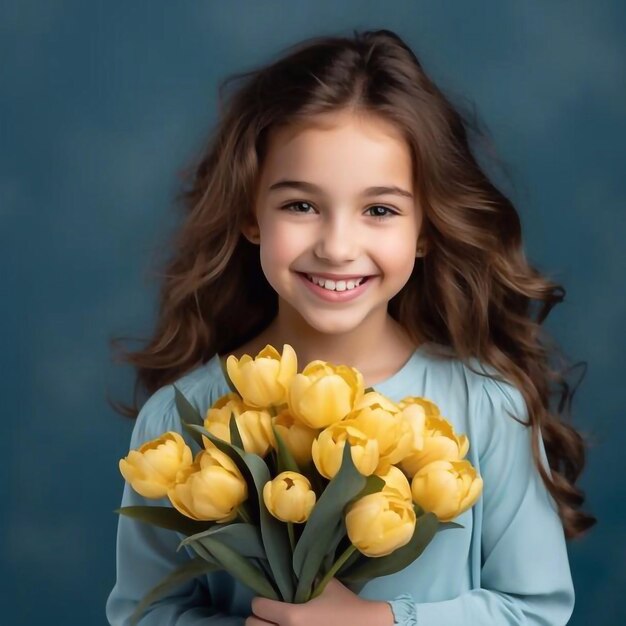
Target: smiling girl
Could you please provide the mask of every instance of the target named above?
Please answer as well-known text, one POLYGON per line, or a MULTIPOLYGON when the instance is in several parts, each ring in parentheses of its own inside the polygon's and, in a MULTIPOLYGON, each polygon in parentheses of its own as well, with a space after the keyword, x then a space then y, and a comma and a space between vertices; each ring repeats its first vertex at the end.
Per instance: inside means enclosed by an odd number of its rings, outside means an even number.
POLYGON ((408 281, 414 268, 416 255, 423 254, 420 230, 423 212, 417 207, 413 188, 411 155, 406 143, 396 128, 381 118, 348 109, 321 114, 305 125, 295 124, 276 130, 268 142, 267 156, 260 175, 253 212, 242 227, 243 235, 259 246, 260 263, 266 280, 277 295, 279 302, 277 314, 270 323, 251 343, 234 352, 257 352, 268 343, 279 346, 287 342, 295 348, 300 360, 305 363, 317 358, 338 363, 345 359, 362 371, 366 384, 373 385, 397 371, 417 347, 409 334, 388 312, 388 303, 408 281))
MULTIPOLYGON (((391 31, 378 31, 305 41, 268 66, 236 77, 242 81, 223 109, 219 124, 183 195, 187 212, 164 272, 157 326, 145 349, 123 354, 137 369, 137 387, 150 395, 141 408, 128 411, 136 419, 130 443, 132 449, 168 430, 183 432, 174 401, 174 383, 203 413, 229 389, 219 362, 229 356, 255 355, 267 345, 293 345, 301 364, 317 359, 354 366, 362 372, 366 385, 397 401, 406 396, 424 396, 436 403, 457 432, 466 433, 472 443, 467 457, 483 478, 484 490, 476 505, 455 520, 464 527, 437 534, 420 558, 399 573, 370 581, 357 595, 334 579, 320 596, 301 606, 259 598, 222 570, 197 579, 150 607, 139 624, 150 626, 210 624, 258 626, 274 624, 474 626, 492 624, 566 624, 573 610, 574 594, 565 541, 582 535, 596 520, 580 510, 584 497, 575 484, 584 465, 584 441, 550 404, 550 393, 559 393, 562 408, 571 393, 562 372, 549 366, 551 351, 540 325, 564 291, 541 275, 524 258, 519 217, 510 201, 487 179, 469 148, 466 122, 424 72, 412 51, 391 31)), ((194 554, 188 550, 177 551, 180 535, 121 516, 118 523, 117 579, 105 607, 110 624, 124 625, 145 593, 194 554)), ((121 505, 153 505, 125 484, 121 505)))

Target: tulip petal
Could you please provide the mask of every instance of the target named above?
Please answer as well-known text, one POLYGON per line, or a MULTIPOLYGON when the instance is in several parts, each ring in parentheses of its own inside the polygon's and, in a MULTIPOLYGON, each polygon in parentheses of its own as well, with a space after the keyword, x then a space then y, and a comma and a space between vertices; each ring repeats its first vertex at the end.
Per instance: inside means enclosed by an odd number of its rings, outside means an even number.
POLYGON ((297 373, 297 356, 295 351, 292 346, 288 344, 284 344, 283 351, 280 361, 280 366, 277 378, 278 381, 285 391, 287 390, 291 381, 297 373))
POLYGON ((238 360, 234 355, 230 355, 226 361, 226 365, 228 376, 230 380, 239 393, 241 394, 242 384, 241 368, 240 370, 241 363, 238 360))

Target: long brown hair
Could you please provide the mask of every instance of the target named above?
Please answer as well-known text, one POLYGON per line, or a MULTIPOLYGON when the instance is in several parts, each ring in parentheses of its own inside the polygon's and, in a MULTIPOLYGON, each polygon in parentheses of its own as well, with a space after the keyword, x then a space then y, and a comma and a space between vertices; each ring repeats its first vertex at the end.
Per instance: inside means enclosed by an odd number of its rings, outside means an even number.
POLYGON ((137 370, 133 406, 113 404, 124 416, 137 417, 139 392, 149 395, 214 356, 234 350, 264 329, 277 314, 277 296, 263 275, 257 248, 241 234, 241 227, 250 213, 270 131, 282 125, 306 122, 313 115, 347 108, 383 116, 401 130, 411 150, 428 251, 417 263, 407 284, 389 303, 389 313, 406 328, 416 343, 431 342, 444 345, 465 363, 472 357, 492 366, 506 379, 517 385, 526 400, 533 435, 533 456, 545 484, 556 501, 567 538, 581 536, 597 520, 580 510, 585 495, 575 484, 585 464, 585 441, 573 426, 567 423, 574 390, 565 379, 567 360, 551 366, 550 358, 561 353, 540 326, 554 305, 562 301, 566 291, 529 264, 523 253, 520 219, 511 201, 488 179, 470 150, 469 133, 483 136, 460 106, 453 106, 427 76, 412 50, 391 30, 355 32, 353 37, 319 37, 300 42, 268 66, 231 76, 220 85, 220 120, 196 164, 187 171, 187 184, 177 198, 184 214, 180 228, 170 243, 173 253, 160 274, 161 288, 156 328, 144 348, 134 351, 122 349, 119 338, 111 340, 118 361, 129 363, 137 370), (546 472, 540 461, 537 433, 540 428, 552 474, 546 472), (225 101, 224 89, 234 80, 241 84, 225 101), (551 408, 551 396, 557 396, 558 406, 551 408))

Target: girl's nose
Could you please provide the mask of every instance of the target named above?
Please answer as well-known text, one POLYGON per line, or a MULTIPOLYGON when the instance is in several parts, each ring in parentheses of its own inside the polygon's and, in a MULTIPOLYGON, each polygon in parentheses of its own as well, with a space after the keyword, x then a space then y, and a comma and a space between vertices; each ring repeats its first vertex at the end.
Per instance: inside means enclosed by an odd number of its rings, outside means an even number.
POLYGON ((347 220, 334 219, 336 220, 330 220, 321 228, 314 250, 316 256, 329 262, 338 264, 354 260, 358 255, 358 249, 356 225, 347 220))

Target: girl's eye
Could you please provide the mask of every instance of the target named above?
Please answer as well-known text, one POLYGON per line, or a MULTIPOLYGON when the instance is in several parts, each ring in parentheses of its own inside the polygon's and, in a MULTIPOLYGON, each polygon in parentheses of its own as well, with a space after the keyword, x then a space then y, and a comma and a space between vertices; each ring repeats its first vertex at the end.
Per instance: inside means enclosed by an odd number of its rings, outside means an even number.
MULTIPOLYGON (((305 201, 297 201, 282 207, 286 210, 289 210, 296 213, 308 213, 308 208, 312 208, 311 204, 305 201), (303 212, 294 207, 304 207, 303 212)), ((375 209, 379 210, 382 209, 385 213, 378 212, 371 216, 379 220, 383 220, 397 214, 396 212, 385 206, 381 205, 375 205, 368 208, 367 211, 371 211, 375 209)))
POLYGON ((374 205, 376 206, 368 207, 368 211, 375 209, 381 209, 387 212, 386 214, 381 214, 379 213, 372 216, 378 219, 386 219, 394 215, 398 214, 389 208, 385 206, 381 205, 374 205))
POLYGON ((287 210, 291 210, 294 212, 298 213, 302 213, 306 212, 306 208, 305 211, 303 211, 293 210, 293 207, 303 206, 305 207, 309 207, 313 206, 309 203, 304 201, 298 201, 294 202, 284 206, 283 208, 287 210))

